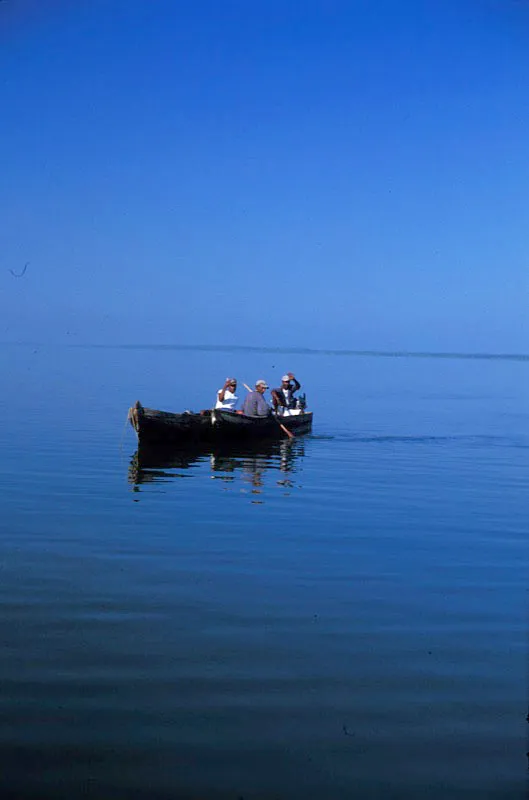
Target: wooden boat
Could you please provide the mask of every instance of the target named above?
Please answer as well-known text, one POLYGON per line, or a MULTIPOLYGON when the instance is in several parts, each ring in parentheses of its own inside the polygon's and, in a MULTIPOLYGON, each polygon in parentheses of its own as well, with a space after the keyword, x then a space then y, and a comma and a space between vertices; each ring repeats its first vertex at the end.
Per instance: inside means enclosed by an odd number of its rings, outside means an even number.
POLYGON ((290 416, 277 416, 272 413, 267 417, 251 417, 225 410, 214 410, 198 413, 186 412, 178 414, 145 408, 138 401, 129 411, 129 419, 141 445, 159 446, 171 443, 210 443, 236 441, 253 441, 286 438, 285 428, 295 435, 309 432, 312 426, 313 412, 304 412, 290 416))
POLYGON ((217 430, 228 438, 257 439, 272 439, 285 438, 289 435, 283 430, 286 429, 295 435, 309 432, 312 426, 312 412, 305 412, 290 416, 278 416, 272 413, 267 417, 251 417, 231 411, 221 410, 214 410, 211 415, 217 430))

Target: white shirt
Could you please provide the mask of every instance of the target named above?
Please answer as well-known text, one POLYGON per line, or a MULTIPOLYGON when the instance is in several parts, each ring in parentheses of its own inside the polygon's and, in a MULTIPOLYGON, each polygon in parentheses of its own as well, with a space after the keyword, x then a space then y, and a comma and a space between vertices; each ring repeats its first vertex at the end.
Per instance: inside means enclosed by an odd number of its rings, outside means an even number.
POLYGON ((228 388, 224 392, 224 402, 219 399, 220 392, 223 390, 218 390, 217 395, 217 399, 215 407, 216 409, 235 410, 238 401, 238 397, 232 392, 228 388))

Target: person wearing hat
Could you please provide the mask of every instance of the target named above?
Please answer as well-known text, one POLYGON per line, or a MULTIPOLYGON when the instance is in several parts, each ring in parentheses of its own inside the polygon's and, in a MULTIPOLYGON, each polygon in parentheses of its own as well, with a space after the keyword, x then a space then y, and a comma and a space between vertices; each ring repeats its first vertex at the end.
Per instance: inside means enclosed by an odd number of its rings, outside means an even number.
POLYGON ((271 390, 271 392, 273 407, 276 412, 278 408, 287 409, 296 408, 296 399, 293 394, 301 388, 301 384, 298 382, 293 373, 290 372, 282 376, 282 383, 280 388, 271 390))
POLYGON ((242 411, 243 414, 249 416, 262 417, 270 415, 271 410, 263 396, 265 391, 269 388, 265 380, 260 379, 256 382, 254 391, 249 392, 244 401, 242 411))
POLYGON ((223 388, 217 391, 217 399, 215 407, 217 409, 221 409, 235 411, 237 406, 238 398, 235 393, 237 386, 237 380, 234 378, 227 377, 223 388))

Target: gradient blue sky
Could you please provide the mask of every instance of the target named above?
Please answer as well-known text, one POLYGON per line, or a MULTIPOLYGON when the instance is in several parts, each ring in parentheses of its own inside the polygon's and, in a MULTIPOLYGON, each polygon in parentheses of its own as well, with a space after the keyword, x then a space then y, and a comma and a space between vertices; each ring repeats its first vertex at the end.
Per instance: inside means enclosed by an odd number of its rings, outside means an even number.
POLYGON ((0 340, 92 343, 207 343, 348 348, 528 352, 529 4, 512 0, 390 0, 368 1, 213 0, 6 0, 0 3, 0 340), (28 263, 24 277, 11 275, 28 263))

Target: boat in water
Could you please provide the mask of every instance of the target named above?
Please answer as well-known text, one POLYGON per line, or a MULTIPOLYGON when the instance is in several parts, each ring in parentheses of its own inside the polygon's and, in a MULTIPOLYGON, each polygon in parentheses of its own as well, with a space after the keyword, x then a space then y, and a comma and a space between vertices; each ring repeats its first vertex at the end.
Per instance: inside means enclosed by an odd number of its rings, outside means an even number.
POLYGON ((143 407, 138 400, 133 407, 129 409, 129 420, 137 435, 139 445, 160 446, 171 444, 206 443, 252 441, 288 438, 309 432, 312 427, 313 414, 302 409, 282 415, 278 415, 271 411, 267 417, 253 417, 222 409, 215 409, 195 413, 187 411, 182 413, 173 413, 143 407))

